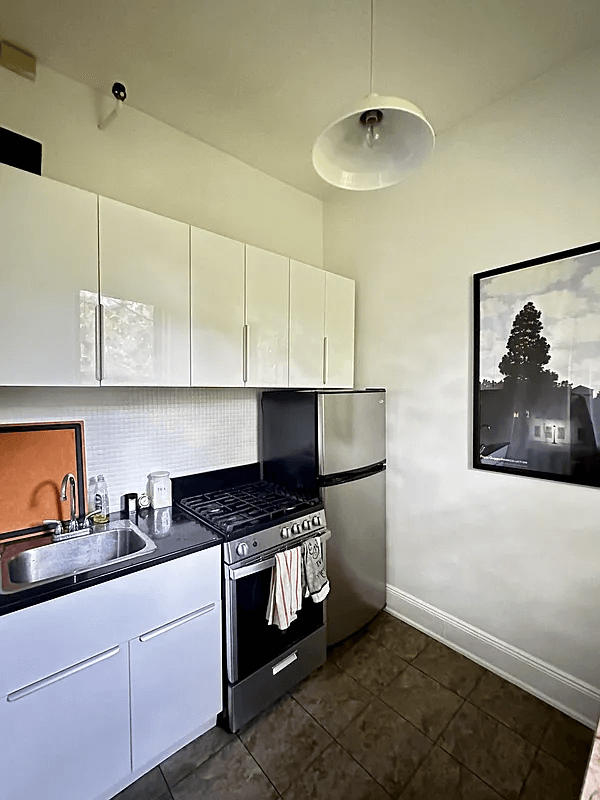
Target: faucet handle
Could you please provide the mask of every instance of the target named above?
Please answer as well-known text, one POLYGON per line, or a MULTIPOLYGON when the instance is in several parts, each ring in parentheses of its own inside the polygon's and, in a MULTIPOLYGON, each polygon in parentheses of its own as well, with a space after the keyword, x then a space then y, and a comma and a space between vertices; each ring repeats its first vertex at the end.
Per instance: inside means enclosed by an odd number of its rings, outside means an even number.
POLYGON ((53 528, 52 532, 53 538, 59 536, 63 533, 63 523, 59 520, 52 519, 43 520, 43 525, 48 526, 53 528))
POLYGON ((99 511, 95 509, 87 514, 86 514, 80 527, 86 529, 92 527, 92 519, 99 511))

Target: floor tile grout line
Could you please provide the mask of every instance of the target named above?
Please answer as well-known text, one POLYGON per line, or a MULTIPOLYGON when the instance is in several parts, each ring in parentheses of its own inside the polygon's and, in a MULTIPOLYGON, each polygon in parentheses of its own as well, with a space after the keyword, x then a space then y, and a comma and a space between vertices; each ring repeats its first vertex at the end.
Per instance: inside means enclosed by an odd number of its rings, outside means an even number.
POLYGON ((170 800, 174 800, 170 785, 166 778, 162 769, 162 764, 158 764, 159 771, 167 788, 168 795, 172 799, 170 800))
POLYGON ((489 783, 489 781, 479 775, 475 772, 455 755, 446 749, 441 743, 438 743, 434 746, 437 746, 450 757, 455 761, 464 769, 484 784, 500 797, 504 800, 509 800, 500 791, 489 783))
MULTIPOLYGON (((383 789, 389 797, 393 797, 377 780, 344 746, 337 737, 341 735, 352 723, 368 706, 372 701, 370 700, 336 736, 328 732, 314 716, 297 701, 299 704, 306 712, 330 737, 332 739, 318 756, 315 757, 305 769, 305 770, 318 758, 334 743, 339 745, 355 763, 375 781, 375 783, 383 789)), ((374 694, 373 698, 377 699, 374 694)))
MULTIPOLYGON (((370 692, 371 697, 363 707, 359 709, 336 735, 327 730, 311 712, 311 711, 303 706, 301 702, 294 697, 294 699, 301 707, 316 723, 320 725, 330 737, 337 741, 337 737, 341 735, 371 703, 373 699, 377 699, 376 695, 370 692)), ((370 691, 360 683, 359 686, 367 691, 370 691)))
MULTIPOLYGON (((338 740, 336 738, 335 741, 354 762, 382 789, 389 797, 394 798, 394 797, 375 777, 364 765, 360 763, 356 757, 338 740)), ((402 790, 404 790, 404 786, 402 790)))
POLYGON ((526 785, 529 778, 533 771, 533 768, 541 748, 537 746, 535 753, 530 765, 526 776, 521 787, 517 800, 521 799, 525 790, 526 785))
MULTIPOLYGON (((171 786, 162 768, 162 762, 158 765, 171 794, 172 796, 172 790, 187 778, 203 766, 233 741, 233 739, 230 739, 221 745, 213 752, 190 771, 176 781, 171 786)), ((237 734, 232 734, 233 736, 237 736, 237 734)), ((203 737, 205 734, 201 734, 203 737)))
POLYGON ((245 744, 236 732, 236 737, 241 744, 265 777, 276 793, 278 797, 281 797, 281 794, 277 788, 273 783, 262 767, 254 757, 249 749, 245 744))
POLYGON ((465 703, 470 703, 470 705, 493 721, 497 723, 512 733, 516 735, 529 745, 537 749, 542 747, 540 745, 531 741, 518 731, 512 728, 501 720, 498 719, 483 709, 478 706, 467 698, 465 698, 465 703))

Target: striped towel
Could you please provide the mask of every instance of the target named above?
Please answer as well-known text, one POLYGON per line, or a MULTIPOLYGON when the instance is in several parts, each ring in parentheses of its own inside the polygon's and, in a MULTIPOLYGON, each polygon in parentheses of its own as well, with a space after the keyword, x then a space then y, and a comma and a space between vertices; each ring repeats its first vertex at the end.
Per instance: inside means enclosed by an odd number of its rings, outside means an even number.
POLYGON ((276 562, 272 572, 270 591, 267 613, 267 623, 277 625, 280 630, 285 630, 297 617, 297 613, 302 605, 302 562, 300 546, 283 552, 276 553, 275 558, 276 562))

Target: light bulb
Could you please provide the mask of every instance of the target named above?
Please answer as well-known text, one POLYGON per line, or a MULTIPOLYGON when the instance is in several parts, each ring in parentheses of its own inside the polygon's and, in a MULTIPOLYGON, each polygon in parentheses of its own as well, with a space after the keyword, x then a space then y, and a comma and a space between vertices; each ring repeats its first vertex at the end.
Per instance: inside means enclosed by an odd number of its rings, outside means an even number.
POLYGON ((380 137, 380 133, 376 130, 373 124, 369 124, 367 127, 366 136, 366 143, 371 149, 377 141, 378 141, 380 137))

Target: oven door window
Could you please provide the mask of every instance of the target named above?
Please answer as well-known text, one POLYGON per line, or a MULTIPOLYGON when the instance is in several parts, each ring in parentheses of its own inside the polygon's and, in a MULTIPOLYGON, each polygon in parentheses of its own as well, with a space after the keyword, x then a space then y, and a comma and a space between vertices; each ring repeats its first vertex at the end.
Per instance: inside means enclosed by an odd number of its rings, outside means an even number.
POLYGON ((235 622, 237 661, 237 680, 243 680, 258 669, 276 658, 307 636, 313 633, 324 624, 324 602, 316 603, 310 598, 303 598, 303 604, 296 618, 284 632, 275 625, 268 625, 266 617, 272 573, 272 568, 267 568, 234 581, 233 606, 232 612, 237 616, 235 622))

